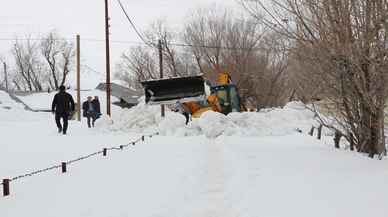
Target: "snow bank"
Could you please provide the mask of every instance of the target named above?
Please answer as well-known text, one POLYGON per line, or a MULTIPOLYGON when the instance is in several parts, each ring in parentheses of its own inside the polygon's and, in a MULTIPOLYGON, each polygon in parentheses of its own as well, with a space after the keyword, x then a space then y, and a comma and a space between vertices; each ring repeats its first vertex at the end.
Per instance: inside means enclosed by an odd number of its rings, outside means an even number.
POLYGON ((1 122, 8 121, 13 121, 19 119, 26 119, 25 115, 28 111, 24 110, 24 105, 13 100, 6 92, 2 91, 0 91, 0 118, 1 122))
POLYGON ((14 101, 9 95, 9 94, 3 91, 0 91, 0 109, 5 110, 24 110, 24 106, 21 104, 14 101))
POLYGON ((316 125, 313 112, 309 111, 304 104, 297 102, 291 102, 283 108, 275 108, 266 110, 262 112, 254 112, 232 113, 227 116, 222 114, 210 111, 205 113, 198 119, 194 119, 186 127, 184 116, 178 113, 172 112, 168 110, 164 119, 160 117, 160 106, 149 106, 142 103, 135 107, 123 111, 112 119, 104 118, 97 122, 97 127, 103 130, 143 133, 148 133, 157 131, 166 136, 190 136, 205 135, 210 138, 215 138, 222 135, 231 136, 235 135, 240 136, 270 136, 275 135, 279 136, 292 134, 300 130, 306 132, 312 125, 316 125))
POLYGON ((47 116, 49 114, 40 114, 25 110, 25 106, 21 103, 17 102, 9 96, 9 94, 3 91, 0 91, 0 122, 5 123, 3 122, 7 122, 11 123, 17 121, 24 120, 22 121, 28 122, 40 120, 43 116, 47 116))

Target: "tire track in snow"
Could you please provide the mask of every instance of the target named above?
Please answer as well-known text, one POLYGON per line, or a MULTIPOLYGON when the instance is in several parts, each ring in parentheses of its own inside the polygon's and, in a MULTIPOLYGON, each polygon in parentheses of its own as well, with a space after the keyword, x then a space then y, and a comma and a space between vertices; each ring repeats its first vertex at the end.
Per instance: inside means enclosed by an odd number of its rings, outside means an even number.
POLYGON ((221 143, 216 140, 209 140, 207 160, 208 161, 207 170, 207 183, 205 191, 207 195, 208 207, 206 207, 202 216, 207 217, 235 217, 239 216, 232 208, 230 205, 228 196, 227 191, 227 185, 226 166, 225 161, 224 150, 225 146, 221 143))

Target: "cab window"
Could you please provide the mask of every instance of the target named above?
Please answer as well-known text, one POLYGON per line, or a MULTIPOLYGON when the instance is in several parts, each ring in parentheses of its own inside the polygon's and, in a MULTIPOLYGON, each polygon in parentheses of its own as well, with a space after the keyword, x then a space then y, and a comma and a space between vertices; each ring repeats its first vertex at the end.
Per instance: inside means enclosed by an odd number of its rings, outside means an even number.
POLYGON ((227 94, 226 90, 222 89, 224 90, 219 90, 217 91, 217 95, 219 102, 222 106, 226 103, 227 103, 227 94))
POLYGON ((239 96, 235 87, 230 87, 230 96, 231 102, 232 112, 240 112, 240 101, 239 96))

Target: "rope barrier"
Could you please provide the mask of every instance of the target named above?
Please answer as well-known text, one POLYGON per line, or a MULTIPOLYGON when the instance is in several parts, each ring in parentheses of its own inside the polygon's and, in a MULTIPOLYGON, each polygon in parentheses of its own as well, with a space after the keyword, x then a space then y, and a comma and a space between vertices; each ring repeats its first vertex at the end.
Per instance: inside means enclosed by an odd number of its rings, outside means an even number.
POLYGON ((62 168, 63 173, 67 172, 66 166, 91 158, 95 156, 103 154, 105 157, 107 151, 111 151, 113 150, 117 151, 121 151, 130 146, 133 146, 140 142, 145 140, 145 137, 151 138, 155 136, 160 134, 158 132, 145 136, 143 134, 143 136, 136 140, 128 143, 124 145, 115 146, 107 148, 105 148, 101 151, 97 151, 93 153, 79 157, 75 159, 63 162, 59 164, 49 167, 22 174, 14 177, 10 179, 5 179, 0 183, 3 187, 3 196, 7 196, 10 194, 9 191, 9 186, 10 182, 16 181, 22 179, 44 173, 55 169, 62 168))

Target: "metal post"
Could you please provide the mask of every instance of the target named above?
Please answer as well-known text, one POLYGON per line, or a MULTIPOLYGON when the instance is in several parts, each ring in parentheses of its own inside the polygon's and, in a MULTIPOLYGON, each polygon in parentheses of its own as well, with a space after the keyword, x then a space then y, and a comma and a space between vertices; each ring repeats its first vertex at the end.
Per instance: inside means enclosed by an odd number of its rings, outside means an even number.
POLYGON ((67 166, 66 162, 63 162, 61 163, 62 173, 66 173, 67 171, 67 166))
POLYGON ((107 156, 107 148, 104 148, 103 151, 103 156, 107 156))
POLYGON ((309 135, 311 136, 315 135, 314 134, 315 127, 313 125, 312 128, 310 130, 309 135))
POLYGON ((76 59, 78 60, 76 62, 77 66, 76 72, 77 74, 76 76, 77 80, 77 115, 77 120, 80 121, 81 121, 81 105, 80 86, 80 35, 77 35, 76 37, 77 55, 76 59))
POLYGON ((110 116, 111 116, 111 90, 110 71, 110 56, 109 37, 109 19, 108 0, 105 0, 105 27, 106 47, 106 87, 107 107, 107 115, 110 116))
POLYGON ((5 87, 7 92, 9 92, 8 81, 8 79, 7 66, 5 62, 3 62, 4 68, 5 83, 5 87))
MULTIPOLYGON (((160 40, 158 41, 159 53, 159 62, 160 76, 161 80, 163 77, 163 54, 162 41, 160 40)), ((165 117, 165 106, 163 105, 161 105, 161 117, 165 117)))
POLYGON ((9 179, 3 179, 3 195, 4 197, 10 195, 10 189, 9 185, 10 181, 9 179))
POLYGON ((320 140, 321 140, 322 136, 322 133, 323 125, 321 124, 318 129, 317 139, 320 140))

